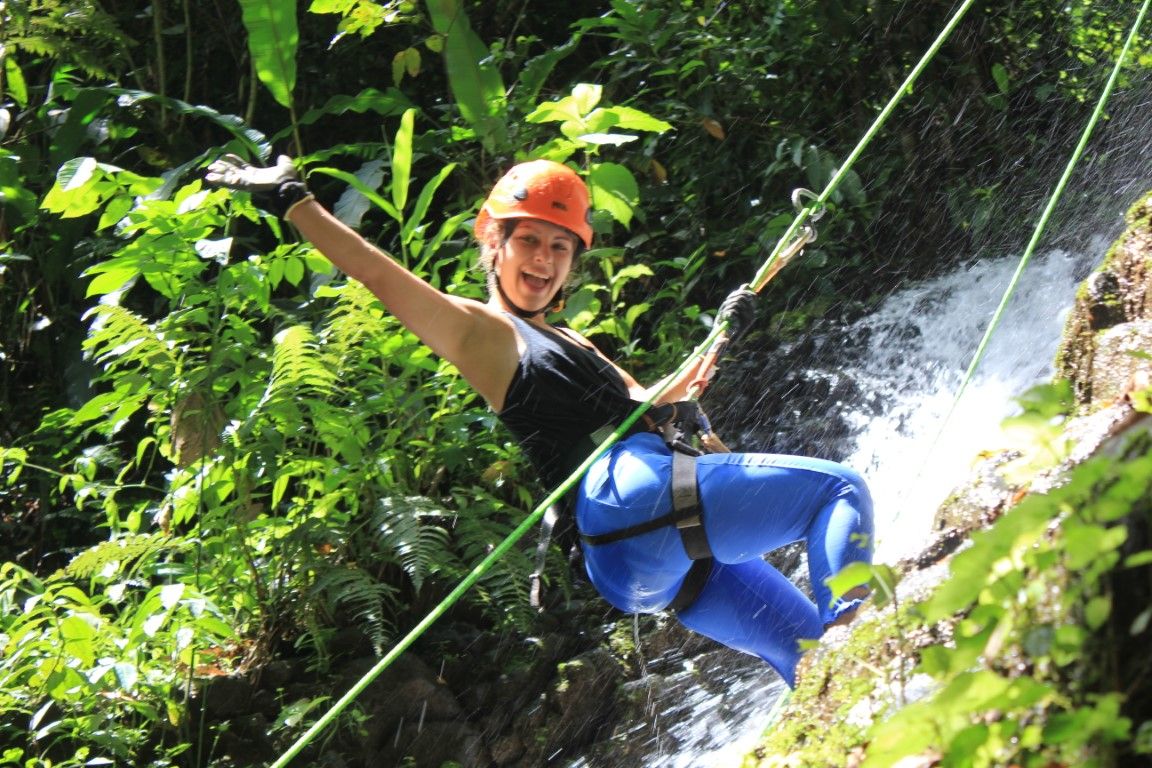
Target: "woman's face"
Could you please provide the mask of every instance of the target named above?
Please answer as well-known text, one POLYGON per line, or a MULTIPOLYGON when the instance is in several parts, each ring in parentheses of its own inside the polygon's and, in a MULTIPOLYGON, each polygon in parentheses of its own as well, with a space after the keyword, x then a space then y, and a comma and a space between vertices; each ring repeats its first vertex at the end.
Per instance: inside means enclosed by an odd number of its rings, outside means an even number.
POLYGON ((511 301, 524 310, 535 311, 548 307, 564 283, 571 268, 576 246, 575 236, 565 228, 535 219, 520 219, 495 261, 496 278, 511 301))

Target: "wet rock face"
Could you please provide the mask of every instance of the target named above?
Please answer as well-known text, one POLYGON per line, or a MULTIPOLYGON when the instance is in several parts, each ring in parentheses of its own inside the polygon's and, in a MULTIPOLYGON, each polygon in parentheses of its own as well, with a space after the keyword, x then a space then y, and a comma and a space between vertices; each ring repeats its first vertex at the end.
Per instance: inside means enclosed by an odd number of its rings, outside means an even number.
POLYGON ((1078 293, 1057 357, 1057 375, 1072 382, 1078 408, 1082 414, 1093 411, 1113 403, 1134 387, 1141 388, 1142 381, 1152 373, 1152 362, 1146 356, 1152 348, 1152 270, 1148 267, 1152 256, 1152 194, 1133 205, 1126 217, 1129 227, 1115 243, 1099 269, 1085 281, 1078 293))

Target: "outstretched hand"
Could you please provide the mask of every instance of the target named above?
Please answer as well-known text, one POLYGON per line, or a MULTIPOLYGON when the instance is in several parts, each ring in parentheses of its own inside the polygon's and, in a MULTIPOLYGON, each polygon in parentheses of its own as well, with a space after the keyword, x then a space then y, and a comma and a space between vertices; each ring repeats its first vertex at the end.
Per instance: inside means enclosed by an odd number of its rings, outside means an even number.
POLYGON ((210 164, 204 177, 206 182, 213 185, 251 193, 256 203, 282 217, 297 203, 312 196, 301 180, 292 159, 285 155, 280 155, 275 165, 268 167, 255 166, 232 154, 226 154, 210 164))
POLYGON ((716 318, 717 323, 727 321, 727 335, 730 342, 734 342, 744 334, 755 320, 757 294, 745 284, 729 294, 720 305, 716 318))

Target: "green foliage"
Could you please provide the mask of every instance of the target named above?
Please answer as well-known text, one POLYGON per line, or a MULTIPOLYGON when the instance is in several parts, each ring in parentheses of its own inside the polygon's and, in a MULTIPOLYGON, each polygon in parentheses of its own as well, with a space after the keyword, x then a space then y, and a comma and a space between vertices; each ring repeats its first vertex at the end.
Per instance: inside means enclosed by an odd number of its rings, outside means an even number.
MULTIPOLYGON (((918 671, 937 680, 937 690, 875 726, 869 737, 867 766, 889 766, 908 756, 931 750, 944 756, 944 765, 1096 765, 1096 759, 1132 739, 1131 721, 1120 714, 1124 692, 1109 690, 1097 638, 1111 622, 1114 597, 1109 576, 1120 563, 1128 536, 1127 514, 1152 494, 1152 459, 1142 448, 1133 448, 1122 463, 1103 456, 1076 467, 1063 485, 1045 494, 1028 496, 988 529, 974 534, 972 546, 953 557, 950 577, 914 609, 926 626, 959 614, 952 643, 922 648, 918 671)), ((1147 561, 1151 552, 1130 555, 1132 565, 1147 561)), ((1123 629, 1140 634, 1147 631, 1146 623, 1123 629)))
MULTIPOLYGON (((602 146, 617 146, 637 140, 636 136, 619 130, 661 133, 671 129, 671 124, 631 107, 599 107, 604 92, 601 86, 581 83, 575 86, 570 95, 559 100, 542 104, 524 118, 531 123, 559 122, 563 138, 550 141, 541 152, 543 156, 562 161, 581 148, 594 157, 602 146)), ((618 163, 594 163, 589 169, 587 177, 593 208, 606 212, 616 221, 627 227, 630 223, 638 203, 639 189, 633 174, 618 163)))
MULTIPOLYGON (((71 765, 129 762, 151 738, 151 725, 167 721, 173 726, 188 726, 182 720, 181 691, 191 670, 216 655, 211 651, 234 639, 232 628, 212 602, 190 585, 178 582, 147 584, 162 572, 166 547, 155 539, 125 544, 115 556, 109 544, 77 566, 75 577, 60 572, 43 580, 11 563, 0 566, 0 707, 6 714, 0 721, 0 736, 7 748, 23 749, 25 758, 74 752, 76 761, 64 760, 50 764, 71 765)), ((168 745, 170 755, 182 751, 180 745, 168 745)))
POLYGON ((113 17, 100 8, 100 4, 89 0, 52 0, 38 3, 21 2, 7 3, 0 12, 0 42, 4 44, 3 59, 4 95, 23 106, 28 104, 28 86, 19 65, 41 58, 58 58, 78 66, 86 73, 106 78, 114 77, 116 72, 124 70, 127 61, 121 57, 132 42, 122 31, 113 17))
POLYGON ((474 31, 464 10, 462 0, 426 0, 425 6, 433 28, 442 40, 444 61, 449 84, 461 115, 487 148, 494 149, 506 143, 507 127, 505 120, 505 86, 499 71, 491 64, 488 48, 474 31))
POLYGON ((1005 447, 1018 455, 1001 470, 1008 479, 1019 484, 1043 471, 1056 467, 1067 458, 1073 443, 1064 432, 1065 421, 1073 412, 1074 402, 1071 383, 1062 380, 1032 388, 1019 399, 1023 410, 1019 415, 1006 419, 1002 424, 1002 431, 1009 442, 1005 447))
POLYGON ((333 45, 346 35, 356 35, 367 37, 373 34, 380 26, 408 21, 415 5, 411 0, 390 0, 382 3, 371 0, 313 0, 308 9, 311 13, 324 14, 339 14, 341 18, 336 36, 332 40, 333 45))
POLYGON ((422 187, 412 207, 408 210, 413 170, 415 109, 408 109, 403 112, 395 138, 388 169, 388 198, 382 197, 376 190, 385 174, 383 161, 378 159, 367 162, 356 175, 330 167, 313 167, 312 173, 330 176, 346 183, 349 188, 336 208, 336 215, 352 227, 360 224, 368 203, 373 204, 389 216, 398 227, 399 254, 401 262, 420 272, 427 269, 429 261, 449 239, 454 237, 471 211, 466 211, 447 218, 429 239, 428 216, 437 192, 455 169, 456 163, 446 164, 422 187))
POLYGON ((256 74, 278 103, 287 108, 292 108, 296 79, 296 55, 299 35, 297 25, 295 0, 239 0, 248 37, 248 45, 256 74))
MULTIPOLYGON (((727 4, 616 0, 591 12, 579 4, 533 3, 513 17, 502 4, 313 0, 297 27, 298 4, 247 0, 237 4, 184 3, 178 22, 166 3, 101 10, 86 2, 4 4, 0 164, 0 520, 21 534, 0 574, 0 736, 3 760, 28 766, 189 762, 179 751, 214 739, 189 717, 186 698, 203 680, 293 644, 314 668, 332 661, 326 639, 354 625, 379 649, 465 574, 533 507, 540 490, 478 396, 376 303, 244 196, 205 190, 196 179, 205 159, 226 150, 265 160, 289 137, 320 199, 441 289, 482 298, 466 228, 484 189, 516 158, 552 156, 582 170, 593 190, 600 247, 587 254, 563 318, 625 356, 642 379, 663 374, 711 322, 702 305, 742 282, 788 224, 791 189, 825 184, 878 98, 922 45, 942 10, 859 2, 727 4)), ((945 197, 931 212, 974 233, 991 226, 1008 184, 979 175, 986 157, 1027 157, 1049 130, 991 131, 1009 116, 1080 98, 1093 87, 1093 64, 1115 54, 1118 24, 1109 9, 1086 1, 1055 9, 1033 2, 988 14, 919 94, 919 110, 956 116, 974 153, 966 157, 909 127, 845 184, 821 227, 831 233, 768 292, 796 329, 855 291, 876 291, 882 270, 904 275, 925 267, 881 235, 892 219, 923 221, 914 205, 945 197), (906 167, 924 186, 892 183, 906 167)), ((1057 699, 1049 677, 1023 681, 982 660, 990 644, 1026 649, 1039 668, 1060 670, 1085 647, 1088 630, 1057 624, 1005 562, 1097 572, 1115 558, 1118 535, 1112 522, 1022 505, 1021 516, 961 567, 970 579, 924 609, 969 611, 954 656, 928 651, 922 663, 950 692, 908 732, 946 734, 958 753, 992 754, 1001 742, 1058 744, 1068 752, 1122 730, 1115 697, 1057 699), (1003 708, 1003 722, 971 722, 963 710, 978 704, 1003 708), (1040 733, 1020 708, 1060 710, 1040 733), (1015 588, 1028 598, 1010 609, 994 603, 1015 588), (1017 610, 1047 617, 1030 634, 1017 610), (1050 536, 1056 518, 1074 538, 1050 536)), ((459 611, 497 630, 528 630, 528 551, 514 548, 463 602, 459 611)), ((1088 626, 1108 626, 1114 602, 1087 581, 1067 591, 1088 626)), ((1132 475, 1093 499, 1116 514, 1147 488, 1132 475)), ((306 706, 284 713, 271 730, 285 739, 304 725, 306 706)), ((891 586, 891 574, 878 568, 867 574, 878 594, 891 586)), ((1034 435, 1059 419, 1051 413, 1026 417, 1034 435)))

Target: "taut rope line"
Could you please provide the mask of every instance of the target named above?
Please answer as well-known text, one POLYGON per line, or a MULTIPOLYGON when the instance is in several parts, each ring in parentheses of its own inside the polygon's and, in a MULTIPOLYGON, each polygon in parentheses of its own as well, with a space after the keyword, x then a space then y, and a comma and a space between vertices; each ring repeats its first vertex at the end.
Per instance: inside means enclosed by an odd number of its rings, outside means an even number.
MULTIPOLYGON (((954 415, 960 400, 974 376, 976 370, 983 358, 993 333, 996 329, 1026 267, 1081 157, 1102 114, 1152 1, 1145 0, 1132 26, 1111 73, 1078 142, 1037 223, 1014 273, 962 379, 948 411, 942 421, 916 475, 916 481, 920 479, 946 428, 954 415)), ((892 520, 897 521, 902 513, 898 512, 892 520)))

